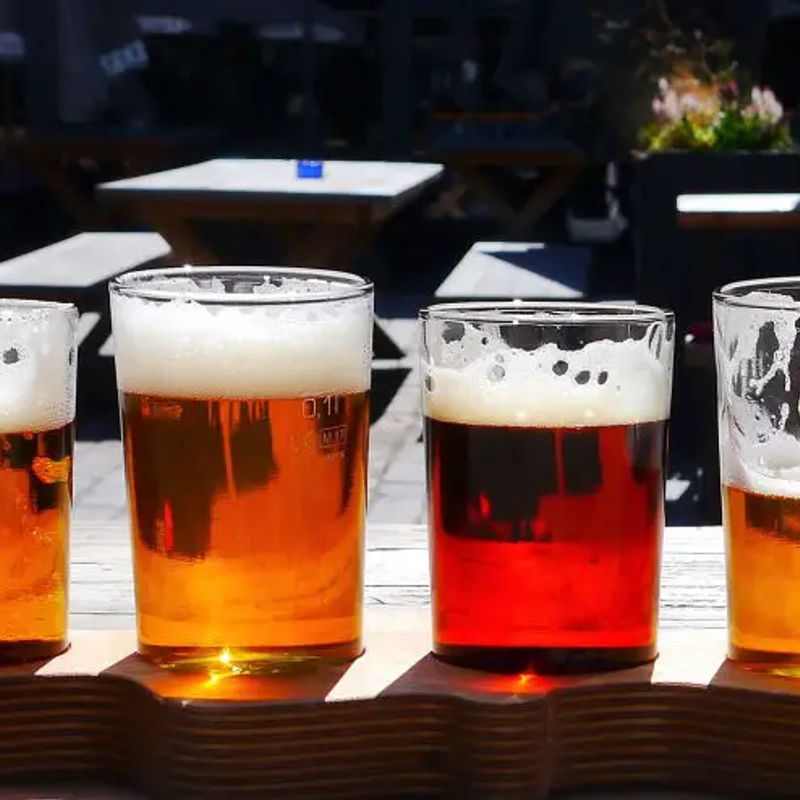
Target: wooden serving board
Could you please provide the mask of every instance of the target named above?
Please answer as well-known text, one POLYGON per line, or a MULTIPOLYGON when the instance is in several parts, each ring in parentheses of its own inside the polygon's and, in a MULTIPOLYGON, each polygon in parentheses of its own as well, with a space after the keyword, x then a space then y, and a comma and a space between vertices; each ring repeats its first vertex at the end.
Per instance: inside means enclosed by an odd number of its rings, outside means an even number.
POLYGON ((195 799, 432 797, 547 798, 598 789, 619 797, 619 789, 692 791, 766 798, 800 797, 800 683, 788 677, 749 672, 725 662, 723 631, 664 631, 660 658, 653 666, 577 679, 547 679, 533 675, 494 676, 446 666, 429 656, 428 609, 375 609, 367 614, 367 654, 349 666, 300 675, 263 677, 191 675, 157 670, 134 656, 134 632, 75 632, 71 651, 45 664, 0 670, 0 798, 63 800, 146 797, 195 799), (121 788, 56 790, 79 781, 121 788), (47 794, 19 787, 46 780, 47 794))

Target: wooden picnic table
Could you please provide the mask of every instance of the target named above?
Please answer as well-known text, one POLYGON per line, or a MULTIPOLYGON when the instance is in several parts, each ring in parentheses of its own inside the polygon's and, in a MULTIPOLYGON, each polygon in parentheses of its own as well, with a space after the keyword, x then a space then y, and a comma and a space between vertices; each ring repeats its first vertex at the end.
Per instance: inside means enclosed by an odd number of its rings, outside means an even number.
MULTIPOLYGON (((350 161, 325 161, 322 179, 298 179, 294 160, 254 159, 217 159, 163 172, 103 184, 99 188, 100 198, 156 230, 168 241, 178 262, 197 265, 237 263, 205 240, 198 224, 205 220, 245 220, 256 221, 279 249, 281 265, 348 269, 354 256, 367 247, 383 225, 438 179, 444 169, 438 164, 350 161)), ((394 361, 405 355, 377 321, 374 328, 374 357, 394 361)))
POLYGON ((372 240, 381 226, 441 176, 442 166, 438 164, 349 161, 325 161, 322 179, 298 179, 294 160, 228 158, 212 160, 172 170, 101 184, 98 195, 111 205, 124 208, 130 216, 153 227, 167 239, 178 259, 195 265, 220 264, 230 260, 204 240, 197 223, 206 220, 254 220, 261 224, 280 250, 284 265, 346 269, 352 258, 372 240))
POLYGON ((535 132, 535 116, 529 120, 527 115, 502 115, 496 120, 493 115, 438 115, 437 124, 440 130, 443 123, 451 123, 452 129, 432 139, 430 153, 458 172, 466 189, 471 189, 491 203, 500 213, 504 233, 510 237, 528 237, 535 225, 571 188, 588 162, 583 150, 563 138, 538 136, 535 132), (497 125, 511 125, 515 135, 508 139, 493 139, 490 130, 497 125), (532 179, 527 174, 531 172, 536 174, 532 179), (480 133, 486 127, 487 134, 480 133))
MULTIPOLYGON (((127 522, 76 523, 72 531, 71 651, 39 668, 37 683, 23 669, 11 695, 0 684, 0 774, 7 774, 9 763, 26 763, 28 748, 9 749, 5 742, 35 740, 36 762, 45 771, 51 762, 62 765, 66 775, 80 778, 127 764, 127 774, 170 788, 157 797, 372 797, 382 788, 397 797, 431 790, 439 774, 451 775, 450 796, 546 797, 554 787, 559 797, 700 800, 687 776, 698 776, 697 792, 724 785, 756 797, 795 796, 796 701, 800 686, 780 678, 758 678, 724 663, 725 605, 723 541, 721 528, 671 528, 665 534, 661 614, 661 655, 655 665, 576 680, 475 673, 441 665, 428 655, 430 632, 427 532, 419 525, 372 525, 367 534, 365 622, 368 654, 345 669, 324 669, 292 678, 217 678, 159 670, 134 657, 134 606, 127 522), (124 740, 109 740, 121 717, 128 719, 124 740), (46 742, 40 732, 55 719, 61 722, 46 742), (631 786, 625 794, 611 790, 621 778, 631 786), (586 787, 609 789, 608 794, 583 794, 586 787)), ((6 800, 139 800, 143 795, 122 789, 75 784, 69 789, 0 788, 6 800)))
POLYGON ((5 143, 63 206, 83 230, 101 229, 115 223, 108 208, 104 209, 94 202, 92 195, 94 181, 87 177, 87 169, 113 174, 120 177, 134 176, 200 157, 217 135, 206 129, 143 128, 116 126, 78 125, 47 130, 25 130, 13 132, 5 143))
POLYGON ((699 229, 746 230, 768 230, 800 228, 800 194, 792 193, 731 193, 727 194, 704 194, 682 195, 677 198, 678 225, 687 228, 699 229))

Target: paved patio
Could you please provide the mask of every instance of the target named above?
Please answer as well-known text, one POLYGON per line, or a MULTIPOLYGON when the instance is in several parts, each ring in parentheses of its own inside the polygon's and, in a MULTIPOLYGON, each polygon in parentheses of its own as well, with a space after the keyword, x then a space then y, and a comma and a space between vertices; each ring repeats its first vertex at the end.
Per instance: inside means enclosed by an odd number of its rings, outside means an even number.
MULTIPOLYGON (((403 367, 410 368, 411 372, 380 419, 371 429, 369 480, 370 498, 369 521, 381 523, 423 523, 425 510, 423 444, 418 441, 421 431, 419 379, 417 364, 418 353, 416 320, 410 319, 385 320, 385 329, 407 355, 399 362, 377 362, 375 369, 403 367)), ((121 442, 117 439, 102 441, 79 441, 76 446, 75 465, 75 519, 97 522, 124 519, 127 515, 121 442)))

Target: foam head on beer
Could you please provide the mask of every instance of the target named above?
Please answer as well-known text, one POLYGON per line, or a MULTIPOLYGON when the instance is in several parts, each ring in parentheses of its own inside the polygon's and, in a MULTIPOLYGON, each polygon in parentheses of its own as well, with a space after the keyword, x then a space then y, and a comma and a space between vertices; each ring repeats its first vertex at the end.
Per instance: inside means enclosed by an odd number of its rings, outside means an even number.
POLYGON ((797 497, 800 493, 800 440, 795 432, 787 431, 787 426, 799 410, 800 386, 795 386, 796 366, 791 363, 796 350, 797 331, 800 327, 800 304, 793 297, 775 292, 752 291, 740 297, 752 305, 716 308, 717 332, 723 344, 717 349, 719 374, 727 407, 720 428, 723 481, 763 495, 797 497))
POLYGON ((61 427, 72 421, 75 413, 74 376, 74 316, 64 313, 64 306, 18 302, 0 303, 0 433, 47 430, 61 427))
POLYGON ((370 297, 349 298, 336 301, 337 285, 323 280, 284 279, 279 286, 268 282, 251 288, 241 304, 231 305, 232 295, 218 282, 183 278, 166 281, 163 287, 172 299, 154 299, 148 283, 148 297, 111 295, 117 377, 120 390, 153 395, 205 398, 280 398, 331 392, 348 393, 365 391, 370 385, 371 327, 365 324, 365 310, 371 302, 370 297), (277 302, 265 305, 244 301, 263 294, 274 294, 277 302), (332 302, 318 303, 292 303, 313 293, 332 302), (213 305, 213 295, 224 297, 228 303, 213 305))
MULTIPOLYGON (((458 340, 447 342, 440 336, 435 361, 426 365, 424 394, 427 417, 469 424, 533 427, 578 427, 623 424, 663 420, 668 418, 672 362, 664 355, 667 349, 652 336, 619 342, 606 340, 590 342, 578 350, 564 350, 549 342, 531 351, 512 347, 497 334, 465 323, 463 335, 458 340)), ((656 339, 660 334, 653 328, 656 339)))

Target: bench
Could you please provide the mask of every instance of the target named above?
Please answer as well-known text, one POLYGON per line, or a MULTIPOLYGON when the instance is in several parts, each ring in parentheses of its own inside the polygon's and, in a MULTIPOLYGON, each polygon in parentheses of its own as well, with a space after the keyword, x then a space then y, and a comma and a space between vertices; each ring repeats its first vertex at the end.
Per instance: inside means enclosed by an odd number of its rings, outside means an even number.
POLYGON ((170 256, 170 248, 160 235, 152 233, 131 233, 101 232, 97 233, 84 233, 0 263, 0 291, 6 296, 10 290, 14 295, 24 290, 27 296, 61 295, 71 302, 82 291, 106 282, 118 274, 134 269, 161 264, 170 256))
POLYGON ((79 386, 80 401, 104 406, 114 391, 114 376, 111 356, 107 282, 115 276, 131 270, 165 265, 171 261, 171 248, 160 235, 154 233, 100 232, 80 234, 0 263, 0 298, 27 298, 74 303, 81 313, 78 331, 80 369, 79 386))
POLYGON ((591 254, 588 248, 537 243, 505 242, 479 242, 472 247, 435 292, 435 296, 442 300, 476 299, 578 300, 585 296, 590 268, 591 254))

